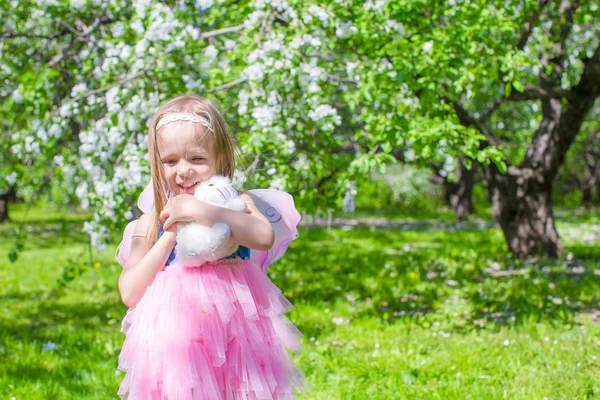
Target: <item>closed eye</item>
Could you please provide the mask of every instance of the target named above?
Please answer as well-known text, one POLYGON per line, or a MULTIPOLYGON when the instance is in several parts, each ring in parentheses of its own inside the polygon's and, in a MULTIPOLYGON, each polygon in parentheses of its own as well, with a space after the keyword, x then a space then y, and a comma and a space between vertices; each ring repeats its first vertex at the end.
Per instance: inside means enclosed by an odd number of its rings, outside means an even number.
POLYGON ((196 162, 199 162, 204 160, 204 158, 202 157, 194 157, 192 160, 196 162))

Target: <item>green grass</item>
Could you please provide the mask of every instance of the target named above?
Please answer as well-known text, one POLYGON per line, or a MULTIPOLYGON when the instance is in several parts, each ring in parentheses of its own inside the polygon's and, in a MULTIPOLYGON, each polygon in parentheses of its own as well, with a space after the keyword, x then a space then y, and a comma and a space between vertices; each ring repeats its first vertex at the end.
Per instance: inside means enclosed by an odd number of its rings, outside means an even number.
MULTIPOLYGON (((269 275, 297 308, 288 315, 304 334, 304 351, 296 360, 313 387, 306 399, 573 399, 600 398, 600 304, 600 247, 592 239, 600 222, 596 211, 559 210, 559 228, 570 255, 558 261, 541 259, 517 260, 507 254, 500 230, 456 230, 450 225, 419 230, 353 229, 303 229, 284 259, 270 268, 269 275)), ((11 224, 0 225, 0 249, 0 399, 113 399, 124 374, 117 371, 117 357, 124 338, 119 329, 126 307, 120 303, 117 285, 120 267, 113 259, 115 243, 104 254, 93 254, 92 269, 81 224, 87 213, 65 216, 65 211, 31 210, 27 220, 29 239, 15 264, 9 262, 7 255, 13 245, 11 224)), ((13 216, 18 220, 24 210, 14 209, 13 216)))

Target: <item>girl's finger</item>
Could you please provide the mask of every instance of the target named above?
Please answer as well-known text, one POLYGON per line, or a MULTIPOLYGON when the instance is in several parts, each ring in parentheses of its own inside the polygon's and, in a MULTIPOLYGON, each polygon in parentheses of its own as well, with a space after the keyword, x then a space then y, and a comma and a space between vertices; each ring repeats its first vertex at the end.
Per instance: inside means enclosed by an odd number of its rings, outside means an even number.
POLYGON ((159 218, 160 220, 164 220, 166 218, 171 215, 171 211, 170 207, 166 206, 161 212, 159 218))

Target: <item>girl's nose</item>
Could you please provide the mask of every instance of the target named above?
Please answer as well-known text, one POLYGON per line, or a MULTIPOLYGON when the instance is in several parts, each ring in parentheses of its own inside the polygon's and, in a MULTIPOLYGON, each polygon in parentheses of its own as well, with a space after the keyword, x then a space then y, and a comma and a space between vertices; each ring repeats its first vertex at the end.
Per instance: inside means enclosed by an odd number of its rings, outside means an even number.
POLYGON ((180 161, 177 172, 178 175, 183 177, 187 176, 192 172, 191 165, 184 160, 180 160, 180 161))

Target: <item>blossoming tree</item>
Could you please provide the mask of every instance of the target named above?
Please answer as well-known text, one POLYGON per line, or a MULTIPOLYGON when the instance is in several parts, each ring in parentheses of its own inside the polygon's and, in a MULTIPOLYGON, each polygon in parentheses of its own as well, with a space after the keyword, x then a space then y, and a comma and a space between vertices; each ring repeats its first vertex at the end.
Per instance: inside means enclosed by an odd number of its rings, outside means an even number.
MULTIPOLYGON (((74 191, 82 206, 94 209, 94 219, 85 225, 95 247, 102 248, 109 230, 132 216, 133 201, 147 182, 146 133, 149 117, 164 99, 186 93, 201 93, 218 101, 239 140, 247 161, 238 175, 245 177, 249 186, 269 186, 292 191, 303 209, 310 211, 340 205, 350 180, 359 179, 409 149, 415 162, 452 164, 460 159, 468 168, 473 159, 487 166, 492 199, 500 198, 494 193, 508 159, 485 127, 485 122, 504 100, 518 100, 534 94, 548 99, 565 93, 554 88, 532 91, 523 87, 524 71, 540 64, 515 41, 525 21, 541 7, 534 1, 442 5, 434 1, 336 1, 324 3, 284 0, 237 2, 136 0, 132 3, 120 1, 39 1, 35 3, 2 2, 2 94, 2 110, 14 117, 3 123, 3 134, 10 146, 10 164, 1 185, 15 184, 20 193, 35 192, 44 181, 74 191), (475 116, 475 110, 488 102, 491 106, 475 116)), ((547 231, 528 231, 534 243, 527 248, 511 244, 512 222, 503 223, 503 212, 496 213, 513 251, 524 253, 537 250, 547 231)))

